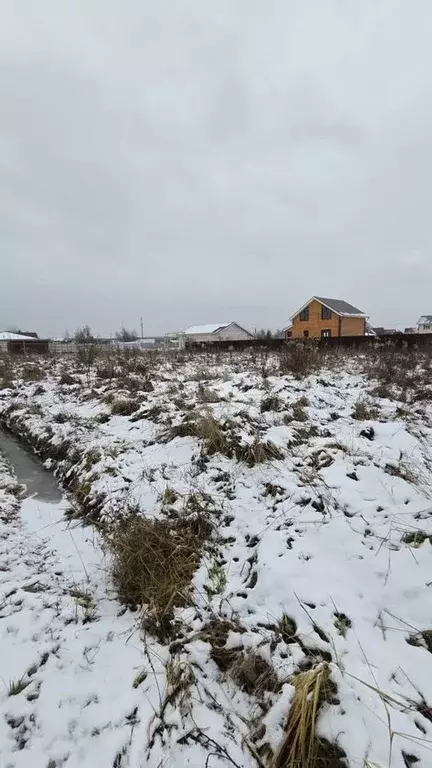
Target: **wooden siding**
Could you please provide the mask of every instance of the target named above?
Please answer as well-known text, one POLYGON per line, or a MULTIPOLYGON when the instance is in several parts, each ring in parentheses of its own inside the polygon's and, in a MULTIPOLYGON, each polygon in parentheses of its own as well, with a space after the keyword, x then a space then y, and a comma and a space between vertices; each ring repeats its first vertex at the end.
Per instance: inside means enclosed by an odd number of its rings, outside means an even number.
POLYGON ((342 317, 333 311, 330 319, 322 319, 322 304, 314 299, 309 305, 309 319, 305 321, 300 320, 300 313, 293 318, 292 326, 289 330, 291 331, 291 338, 296 339, 305 338, 304 332, 307 331, 310 338, 321 338, 321 334, 323 330, 330 330, 332 337, 347 336, 357 336, 364 335, 365 331, 365 318, 353 317, 342 317))
POLYGON ((342 317, 341 319, 342 327, 341 336, 357 336, 364 335, 366 330, 366 318, 350 317, 342 317))

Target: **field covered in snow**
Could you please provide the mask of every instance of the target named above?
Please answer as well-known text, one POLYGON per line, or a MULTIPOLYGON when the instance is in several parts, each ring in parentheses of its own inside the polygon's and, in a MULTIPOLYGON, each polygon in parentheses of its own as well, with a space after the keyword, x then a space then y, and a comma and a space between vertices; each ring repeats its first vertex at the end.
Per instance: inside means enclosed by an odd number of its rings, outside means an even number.
POLYGON ((53 469, 66 495, 58 505, 23 496, 10 466, 0 462, 0 499, 2 600, 0 610, 0 762, 1 766, 139 768, 143 766, 345 768, 432 766, 432 361, 425 353, 381 348, 365 353, 291 346, 278 355, 260 351, 164 355, 135 354, 73 359, 0 361, 0 421, 53 469))

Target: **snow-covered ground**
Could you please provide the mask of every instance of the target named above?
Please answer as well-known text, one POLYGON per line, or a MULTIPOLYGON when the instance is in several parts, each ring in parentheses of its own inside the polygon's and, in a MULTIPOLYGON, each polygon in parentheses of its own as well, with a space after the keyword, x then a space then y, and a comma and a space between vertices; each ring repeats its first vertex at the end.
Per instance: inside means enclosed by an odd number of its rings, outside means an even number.
POLYGON ((431 386, 423 369, 421 386, 402 389, 395 382, 380 391, 356 359, 344 359, 310 376, 279 375, 277 360, 210 356, 151 362, 143 356, 78 370, 73 360, 17 366, 0 391, 0 418, 47 459, 71 495, 57 505, 30 498, 17 502, 9 468, 0 465, 1 548, 2 604, 0 617, 1 675, 0 765, 12 766, 110 766, 272 766, 283 738, 299 673, 320 666, 331 676, 332 690, 321 703, 317 733, 340 748, 324 767, 432 766, 432 423, 431 386), (69 502, 105 524, 136 511, 152 519, 181 519, 192 502, 202 505, 214 528, 195 574, 191 603, 175 610, 177 634, 164 642, 142 628, 139 614, 121 608, 109 574, 110 561, 93 527, 68 526, 62 515, 69 502))

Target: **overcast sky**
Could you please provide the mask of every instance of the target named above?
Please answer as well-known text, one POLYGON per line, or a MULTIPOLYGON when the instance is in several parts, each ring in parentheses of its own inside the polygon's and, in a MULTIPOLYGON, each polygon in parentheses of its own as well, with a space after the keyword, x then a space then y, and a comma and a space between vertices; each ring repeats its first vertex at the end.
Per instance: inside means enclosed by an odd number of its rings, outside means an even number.
POLYGON ((414 325, 420 314, 432 312, 432 0, 123 0, 1 0, 0 13, 0 328, 10 325, 54 335, 88 322, 97 333, 108 334, 123 325, 138 328, 141 315, 146 335, 180 329, 192 324, 235 320, 248 327, 283 327, 289 316, 313 294, 342 298, 368 312, 374 325, 414 325))

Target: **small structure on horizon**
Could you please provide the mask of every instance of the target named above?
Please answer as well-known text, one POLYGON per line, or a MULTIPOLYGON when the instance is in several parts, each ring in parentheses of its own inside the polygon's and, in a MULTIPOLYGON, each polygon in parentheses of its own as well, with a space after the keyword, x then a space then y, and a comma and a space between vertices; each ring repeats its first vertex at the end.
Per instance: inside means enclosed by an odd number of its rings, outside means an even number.
POLYGON ((300 339, 313 338, 327 338, 347 336, 364 336, 366 332, 366 323, 368 316, 358 308, 343 300, 314 296, 290 317, 291 323, 285 330, 286 338, 300 339))
POLYGON ((395 329, 391 329, 383 327, 375 327, 371 330, 373 330, 375 335, 378 336, 386 336, 390 335, 399 334, 400 332, 399 330, 395 329))
POLYGON ((432 315, 424 315, 419 318, 417 325, 417 333, 423 334, 424 333, 432 333, 432 315))
POLYGON ((36 334, 26 335, 19 333, 7 331, 0 332, 0 353, 21 354, 46 354, 49 350, 49 341, 39 339, 36 334))
POLYGON ((223 341, 240 341, 254 338, 253 334, 236 323, 232 321, 227 323, 217 323, 192 326, 184 330, 179 336, 179 344, 180 348, 184 347, 189 343, 203 343, 223 341))

